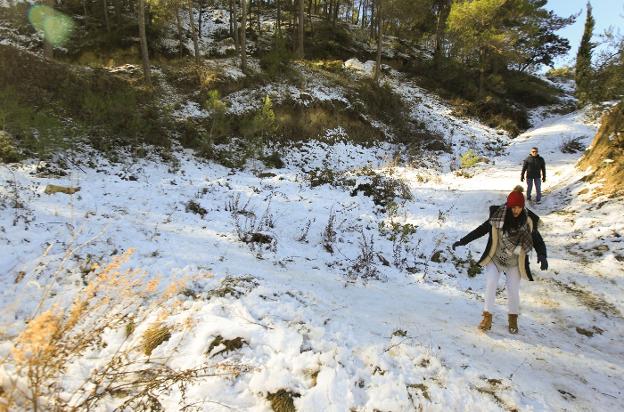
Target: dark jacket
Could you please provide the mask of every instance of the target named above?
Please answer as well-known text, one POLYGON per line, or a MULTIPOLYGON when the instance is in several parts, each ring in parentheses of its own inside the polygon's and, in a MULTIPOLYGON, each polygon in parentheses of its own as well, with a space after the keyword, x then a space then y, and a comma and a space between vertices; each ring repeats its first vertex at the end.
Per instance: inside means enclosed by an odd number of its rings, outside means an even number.
MULTIPOLYGON (((490 263, 496 251, 500 229, 491 226, 489 219, 486 221, 459 241, 460 245, 465 245, 489 233, 488 242, 486 248, 478 263, 481 266, 485 266, 490 263)), ((527 222, 531 231, 533 246, 539 256, 547 257, 546 247, 542 237, 538 230, 539 217, 534 213, 528 209, 526 209, 528 215, 527 222)), ((525 278, 532 282, 533 280, 529 265, 529 258, 527 254, 522 251, 519 256, 519 260, 518 264, 521 277, 525 278)), ((490 217, 501 207, 507 207, 506 206, 490 206, 490 217)))
POLYGON ((526 172, 526 178, 546 178, 545 160, 539 155, 534 156, 530 155, 524 160, 521 175, 521 177, 524 178, 526 172), (541 176, 539 175, 541 171, 541 176))

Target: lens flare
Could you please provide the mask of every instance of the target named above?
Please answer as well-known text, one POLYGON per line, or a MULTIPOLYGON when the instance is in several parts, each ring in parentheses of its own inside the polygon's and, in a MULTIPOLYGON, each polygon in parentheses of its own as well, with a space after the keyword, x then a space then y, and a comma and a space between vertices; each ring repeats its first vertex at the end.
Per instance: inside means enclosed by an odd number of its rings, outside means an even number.
POLYGON ((37 31, 43 33, 44 39, 54 46, 61 46, 69 37, 74 27, 74 23, 72 19, 64 14, 46 5, 36 5, 31 8, 28 13, 28 17, 30 22, 37 31))

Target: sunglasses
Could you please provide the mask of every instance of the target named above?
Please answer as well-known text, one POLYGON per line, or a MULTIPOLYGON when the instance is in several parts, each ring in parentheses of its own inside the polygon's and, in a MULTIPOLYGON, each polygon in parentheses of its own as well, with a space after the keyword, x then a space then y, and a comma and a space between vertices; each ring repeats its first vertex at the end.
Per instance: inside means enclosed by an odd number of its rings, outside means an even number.
POLYGON ((535 150, 531 150, 531 153, 537 153, 539 152, 535 150))

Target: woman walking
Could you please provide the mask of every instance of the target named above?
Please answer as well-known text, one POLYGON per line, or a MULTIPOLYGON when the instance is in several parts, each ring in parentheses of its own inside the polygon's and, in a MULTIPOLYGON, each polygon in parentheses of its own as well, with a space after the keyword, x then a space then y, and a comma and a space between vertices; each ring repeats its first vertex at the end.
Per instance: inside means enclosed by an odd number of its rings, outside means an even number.
POLYGON ((537 253, 537 260, 542 271, 548 268, 546 247, 538 228, 539 217, 531 211, 525 208, 525 200, 522 186, 516 186, 508 196, 505 204, 501 206, 490 206, 490 218, 467 235, 452 245, 453 251, 458 246, 463 246, 487 234, 489 235, 486 249, 478 263, 485 268, 486 283, 485 302, 483 316, 479 328, 484 331, 490 330, 498 280, 501 273, 505 273, 508 299, 508 323, 509 333, 518 334, 519 294, 520 279, 525 278, 532 282, 533 278, 530 271, 528 253, 534 248, 537 253))

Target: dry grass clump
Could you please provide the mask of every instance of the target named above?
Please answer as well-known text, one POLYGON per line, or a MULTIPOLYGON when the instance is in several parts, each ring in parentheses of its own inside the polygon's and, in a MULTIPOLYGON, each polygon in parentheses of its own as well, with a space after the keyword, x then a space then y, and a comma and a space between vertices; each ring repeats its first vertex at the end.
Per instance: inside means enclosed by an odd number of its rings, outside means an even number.
POLYGON ((580 168, 586 168, 591 167, 592 171, 587 179, 592 182, 600 182, 601 186, 597 190, 598 193, 609 195, 611 197, 624 196, 624 168, 620 165, 624 164, 624 100, 608 111, 601 119, 601 125, 592 142, 590 148, 585 154, 579 163, 580 168))
POLYGON ((294 403, 294 398, 301 395, 291 392, 285 390, 285 389, 281 389, 275 393, 268 393, 267 398, 271 404, 272 410, 276 412, 295 412, 296 410, 294 403))
MULTIPOLYGON (((149 279, 144 271, 137 269, 121 270, 134 251, 130 249, 121 255, 114 257, 108 265, 96 269, 86 287, 78 294, 70 307, 65 309, 54 306, 33 316, 24 329, 14 340, 10 356, 0 360, 0 412, 12 410, 85 410, 102 409, 104 400, 114 397, 122 402, 119 410, 144 410, 147 406, 159 409, 158 393, 164 393, 177 386, 181 391, 183 408, 185 387, 195 380, 208 376, 237 376, 249 369, 242 365, 222 362, 201 364, 193 368, 177 370, 167 366, 168 359, 145 359, 145 355, 150 356, 155 348, 171 337, 176 326, 163 324, 165 319, 180 308, 178 297, 186 284, 182 281, 174 282, 166 288, 159 288, 159 280, 149 279), (75 382, 76 376, 67 379, 70 368, 81 361, 88 349, 102 356, 85 375, 83 382, 75 382), (122 336, 119 341, 104 340, 104 331, 119 330, 122 336), (152 317, 159 315, 141 335, 134 334, 135 329, 152 317), (107 346, 107 351, 100 351, 107 346), (110 345, 115 345, 112 351, 110 345)), ((177 327, 184 333, 192 328, 193 322, 185 322, 177 327)))
POLYGON ((228 276, 221 281, 220 287, 211 290, 208 294, 209 297, 222 297, 231 296, 236 299, 249 293, 259 285, 259 284, 252 275, 245 275, 237 277, 233 276, 228 276))
POLYGON ((170 339, 171 335, 170 328, 160 323, 156 323, 151 326, 144 332, 143 337, 143 341, 142 345, 143 351, 147 356, 150 356, 153 350, 161 344, 166 341, 170 339))
POLYGON ((207 353, 212 357, 216 356, 220 354, 238 350, 242 348, 243 346, 248 344, 246 340, 240 337, 232 339, 224 339, 221 335, 217 335, 213 340, 209 346, 207 353), (212 354, 213 349, 222 347, 220 346, 224 347, 212 354))
POLYGON ((120 267, 128 261, 134 250, 130 249, 123 254, 116 257, 95 276, 75 299, 69 309, 63 310, 55 306, 34 316, 14 341, 10 359, 4 361, 12 370, 14 378, 11 387, 7 392, 7 402, 9 406, 37 409, 43 407, 42 403, 58 405, 60 389, 54 383, 63 372, 70 360, 80 356, 87 348, 95 348, 102 344, 101 334, 105 329, 117 327, 130 311, 137 310, 154 291, 154 282, 145 282, 145 273, 138 270, 120 271, 120 267))

